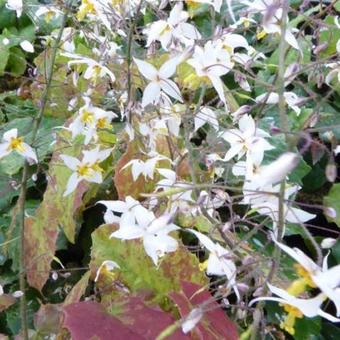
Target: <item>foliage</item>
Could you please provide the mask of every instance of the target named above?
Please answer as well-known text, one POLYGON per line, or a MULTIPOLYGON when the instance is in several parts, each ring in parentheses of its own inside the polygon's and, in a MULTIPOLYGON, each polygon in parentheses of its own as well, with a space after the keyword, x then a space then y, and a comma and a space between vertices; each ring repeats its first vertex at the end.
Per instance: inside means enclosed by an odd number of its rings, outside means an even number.
POLYGON ((31 339, 52 338, 69 339, 245 339, 255 338, 338 339, 340 263, 339 225, 340 219, 338 168, 340 148, 340 59, 339 1, 292 1, 162 0, 74 1, 0 0, 0 337, 31 339))

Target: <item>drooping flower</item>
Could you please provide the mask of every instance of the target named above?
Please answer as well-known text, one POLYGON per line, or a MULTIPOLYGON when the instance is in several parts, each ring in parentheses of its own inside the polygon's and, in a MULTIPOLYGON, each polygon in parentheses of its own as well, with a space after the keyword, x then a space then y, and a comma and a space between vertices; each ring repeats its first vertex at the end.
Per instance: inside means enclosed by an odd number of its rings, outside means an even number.
POLYGON ((103 169, 98 165, 103 161, 111 155, 111 149, 99 150, 99 146, 89 151, 83 151, 83 157, 81 161, 74 157, 67 155, 60 155, 60 157, 68 168, 72 170, 73 172, 68 181, 66 187, 66 189, 63 196, 66 196, 72 193, 77 187, 79 183, 83 180, 94 183, 102 183, 103 180, 102 175, 103 169))
MULTIPOLYGON (((297 115, 299 115, 301 111, 301 110, 298 105, 300 105, 305 98, 301 97, 299 97, 293 92, 284 92, 283 96, 286 103, 289 107, 295 111, 297 115)), ((264 102, 267 104, 278 104, 279 102, 279 97, 278 93, 273 92, 268 95, 268 93, 265 93, 255 98, 255 102, 260 103, 264 102)))
POLYGON ((97 83, 98 79, 100 79, 106 76, 110 78, 112 82, 115 82, 116 77, 115 76, 111 70, 107 67, 96 61, 90 58, 67 52, 68 53, 61 53, 61 55, 74 59, 68 62, 69 67, 70 66, 72 65, 83 64, 87 65, 87 68, 83 76, 84 78, 85 79, 90 80, 95 84, 97 83))
POLYGON ((210 253, 207 262, 206 260, 200 268, 205 269, 208 275, 226 276, 228 280, 228 287, 233 287, 235 293, 239 298, 239 293, 236 284, 236 274, 237 270, 234 262, 230 258, 230 252, 226 249, 222 247, 219 243, 214 243, 210 238, 203 234, 192 229, 186 229, 190 232, 193 233, 210 253))
POLYGON ((264 187, 268 185, 273 185, 278 183, 285 179, 288 174, 297 166, 300 160, 299 156, 295 153, 291 152, 285 152, 278 158, 274 161, 267 165, 262 166, 257 169, 257 172, 251 179, 252 184, 257 188, 264 187))
POLYGON ((36 163, 38 162, 36 153, 28 144, 23 141, 23 137, 18 137, 18 130, 15 128, 4 133, 0 145, 0 159, 8 155, 14 151, 26 158, 29 163, 36 163))
POLYGON ((150 256, 154 264, 157 265, 159 258, 164 256, 167 252, 174 252, 178 247, 178 243, 176 239, 168 235, 171 232, 179 229, 179 227, 170 222, 171 218, 171 215, 163 215, 157 218, 155 217, 154 213, 148 210, 140 205, 139 208, 138 213, 123 213, 120 218, 119 229, 111 234, 110 238, 115 237, 124 240, 129 240, 142 238, 144 248, 148 256, 150 256))
POLYGON ((212 41, 208 41, 203 48, 199 46, 196 46, 194 52, 193 57, 186 61, 195 69, 197 76, 202 77, 207 77, 210 81, 218 94, 222 102, 226 103, 224 92, 223 83, 220 77, 228 73, 232 69, 234 65, 230 59, 230 55, 227 50, 223 48, 221 44, 215 44, 214 45, 212 41))
MULTIPOLYGON (((272 219, 273 223, 274 232, 276 232, 276 226, 279 219, 279 199, 278 195, 280 191, 280 183, 274 186, 270 185, 266 186, 260 188, 261 192, 258 192, 259 188, 258 185, 251 182, 245 182, 243 189, 243 193, 244 197, 242 203, 251 205, 252 209, 256 210, 259 214, 268 216, 272 219)), ((315 218, 316 215, 307 212, 301 209, 293 207, 291 204, 286 203, 292 195, 296 194, 300 187, 296 185, 294 186, 286 187, 284 197, 285 201, 283 209, 285 221, 292 223, 303 223, 315 218)))
POLYGON ((160 100, 162 91, 173 98, 181 102, 182 102, 182 99, 180 91, 176 83, 169 79, 176 72, 176 68, 181 59, 175 57, 170 59, 163 64, 158 71, 153 65, 152 65, 142 60, 134 58, 134 60, 141 74, 147 79, 151 81, 145 88, 143 93, 142 106, 144 107, 150 104, 158 104, 160 100))
POLYGON ((196 115, 195 114, 194 122, 195 128, 194 126, 194 131, 196 131, 207 123, 217 131, 219 130, 219 123, 215 113, 211 108, 207 107, 201 107, 198 111, 196 115))
MULTIPOLYGON (((259 40, 268 34, 281 34, 281 25, 280 23, 282 19, 282 7, 280 6, 280 2, 273 0, 253 0, 255 1, 241 0, 242 3, 248 6, 248 12, 252 14, 255 13, 259 13, 263 16, 262 27, 262 31, 259 32, 257 36, 259 40)), ((289 26, 289 22, 287 17, 287 25, 285 34, 284 38, 289 45, 298 50, 301 50, 296 39, 292 32, 292 30, 289 26)))
POLYGON ((145 161, 144 161, 140 159, 133 159, 126 164, 122 169, 123 170, 131 166, 131 170, 133 179, 135 182, 142 173, 144 177, 147 181, 148 178, 152 180, 154 176, 154 171, 155 173, 157 163, 162 160, 170 160, 169 158, 159 154, 155 152, 150 152, 148 155, 150 158, 145 161))
POLYGON ((291 248, 277 241, 273 235, 273 240, 279 247, 296 261, 300 265, 299 270, 300 275, 303 276, 308 284, 309 285, 314 288, 316 287, 320 289, 324 296, 331 300, 334 304, 336 308, 337 313, 336 314, 339 318, 340 314, 340 265, 337 265, 329 269, 327 262, 328 256, 324 257, 323 266, 321 267, 318 265, 298 248, 291 248))
POLYGON ((224 161, 228 161, 237 155, 237 159, 241 159, 246 154, 246 164, 247 168, 246 171, 249 175, 252 171, 253 164, 257 164, 263 160, 264 151, 273 149, 273 146, 268 143, 265 138, 270 136, 268 133, 261 129, 257 128, 254 119, 249 115, 243 115, 238 122, 239 129, 231 129, 221 134, 221 137, 230 144, 230 148, 227 152, 224 158, 224 161))
POLYGON ((298 298, 290 294, 286 291, 270 284, 267 284, 270 291, 279 297, 260 297, 253 300, 249 303, 249 307, 256 302, 261 301, 272 301, 279 302, 283 306, 284 310, 288 313, 283 322, 281 322, 280 327, 284 329, 293 336, 295 332, 294 326, 296 318, 301 318, 304 316, 311 318, 318 316, 320 316, 332 322, 340 322, 340 320, 329 314, 323 311, 321 308, 322 303, 326 300, 326 296, 322 293, 313 298, 307 299, 298 298))
POLYGON ((118 269, 120 269, 120 267, 115 261, 109 260, 105 260, 100 266, 97 271, 96 274, 96 278, 95 276, 94 282, 97 282, 99 278, 100 275, 104 272, 110 272, 117 268, 118 269))
POLYGON ((181 2, 176 4, 170 12, 167 20, 159 20, 152 23, 150 27, 145 30, 145 32, 148 36, 146 46, 150 46, 151 43, 158 40, 161 44, 163 49, 167 50, 172 43, 177 40, 186 45, 192 45, 195 40, 200 38, 201 36, 197 29, 192 25, 186 22, 189 16, 187 12, 183 11, 183 5, 181 2))

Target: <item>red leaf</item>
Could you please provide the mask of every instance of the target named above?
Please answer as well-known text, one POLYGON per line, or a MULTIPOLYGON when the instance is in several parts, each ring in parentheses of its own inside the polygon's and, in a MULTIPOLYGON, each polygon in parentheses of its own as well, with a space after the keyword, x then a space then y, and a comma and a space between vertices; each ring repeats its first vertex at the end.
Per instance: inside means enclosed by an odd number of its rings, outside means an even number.
MULTIPOLYGON (((68 328, 71 334, 73 340, 86 340, 94 337, 105 340, 110 339, 148 339, 153 340, 165 329, 176 322, 171 315, 158 308, 147 307, 139 297, 132 297, 126 298, 121 302, 114 301, 113 311, 117 310, 115 315, 109 315, 100 304, 90 301, 77 303, 69 305, 64 308, 65 317, 64 326, 68 328)), ((179 330, 177 330, 166 339, 180 340, 191 339, 179 330)))
POLYGON ((65 317, 64 322, 64 326, 70 331, 72 340, 87 340, 93 338, 100 340, 114 339, 117 340, 134 339, 139 340, 144 338, 131 330, 114 317, 108 315, 100 304, 92 301, 88 301, 67 305, 64 309, 64 313, 65 317))
POLYGON ((198 285, 193 283, 182 281, 182 292, 179 293, 175 292, 170 295, 173 300, 177 305, 180 313, 182 317, 186 317, 195 306, 199 306, 208 301, 211 301, 201 320, 195 328, 194 331, 199 338, 204 340, 213 339, 217 339, 234 340, 238 339, 237 329, 234 323, 230 320, 222 309, 221 309, 216 301, 212 301, 212 297, 209 292, 198 285))

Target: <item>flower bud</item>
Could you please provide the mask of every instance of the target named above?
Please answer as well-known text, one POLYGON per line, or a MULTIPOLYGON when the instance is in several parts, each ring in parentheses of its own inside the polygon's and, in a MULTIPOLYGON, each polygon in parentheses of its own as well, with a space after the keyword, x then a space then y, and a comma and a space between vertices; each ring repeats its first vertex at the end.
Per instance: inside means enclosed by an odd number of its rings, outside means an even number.
POLYGON ((326 238, 322 240, 321 244, 321 248, 326 249, 328 249, 334 246, 337 241, 336 239, 332 238, 326 238))

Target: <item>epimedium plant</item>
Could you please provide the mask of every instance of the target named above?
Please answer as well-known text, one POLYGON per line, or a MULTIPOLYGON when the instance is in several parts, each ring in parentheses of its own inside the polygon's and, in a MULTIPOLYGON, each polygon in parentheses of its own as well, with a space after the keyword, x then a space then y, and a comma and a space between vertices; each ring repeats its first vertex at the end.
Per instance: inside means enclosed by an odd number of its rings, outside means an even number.
POLYGON ((339 335, 340 309, 339 218, 337 172, 337 156, 339 152, 339 59, 340 47, 339 2, 268 0, 241 1, 221 0, 141 0, 48 2, 10 0, 0 2, 0 46, 0 75, 4 79, 14 72, 24 83, 15 92, 5 92, 0 98, 4 119, 0 134, 1 209, 0 228, 0 323, 3 336, 28 338, 55 337, 81 339, 138 338, 159 339, 171 338, 242 339, 269 338, 324 339, 339 335), (19 53, 23 65, 12 56, 19 53), (25 59, 27 55, 32 66, 28 68, 25 59), (20 73, 12 71, 20 65, 20 73))

